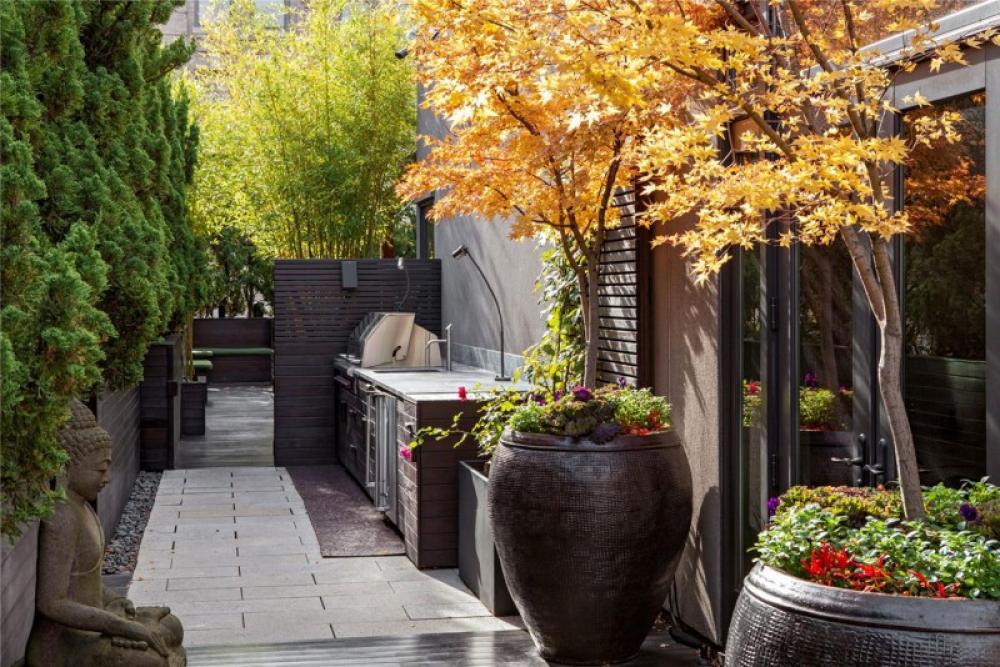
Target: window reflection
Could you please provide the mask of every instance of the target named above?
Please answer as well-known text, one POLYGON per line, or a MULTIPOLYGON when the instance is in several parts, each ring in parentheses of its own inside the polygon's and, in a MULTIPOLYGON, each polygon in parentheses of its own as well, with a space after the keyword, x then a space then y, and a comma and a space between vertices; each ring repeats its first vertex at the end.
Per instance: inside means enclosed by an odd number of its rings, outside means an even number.
POLYGON ((849 461, 856 455, 852 430, 853 368, 852 346, 853 334, 852 305, 853 291, 853 267, 845 245, 838 240, 828 246, 800 247, 800 282, 799 365, 802 375, 798 388, 799 441, 799 473, 801 482, 810 485, 853 485, 858 477, 858 467, 849 461))
POLYGON ((917 147, 906 169, 904 204, 914 228, 904 241, 904 288, 906 363, 904 389, 924 484, 942 481, 956 486, 964 479, 977 479, 985 474, 985 355, 986 337, 985 314, 985 95, 980 93, 907 114, 905 120, 951 111, 960 113, 961 142, 949 144, 942 139, 929 147, 917 147))
POLYGON ((764 386, 766 363, 766 342, 763 293, 764 288, 760 249, 742 253, 742 363, 742 436, 740 441, 741 507, 741 552, 744 556, 744 570, 749 571, 751 556, 748 552, 755 542, 757 535, 767 524, 767 449, 766 406, 764 386))

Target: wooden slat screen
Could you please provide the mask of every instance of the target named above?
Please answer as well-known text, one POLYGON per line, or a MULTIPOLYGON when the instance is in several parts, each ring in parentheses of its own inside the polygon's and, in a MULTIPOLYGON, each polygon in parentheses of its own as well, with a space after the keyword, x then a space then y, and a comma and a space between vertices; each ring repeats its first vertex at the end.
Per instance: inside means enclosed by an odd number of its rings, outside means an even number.
POLYGON ((621 225, 608 233, 601 253, 599 282, 600 350, 598 366, 598 382, 613 383, 622 378, 631 386, 647 386, 649 365, 646 350, 648 340, 646 320, 649 314, 648 300, 648 231, 636 222, 636 189, 618 191, 614 202, 621 212, 621 225))
POLYGON ((397 311, 416 312, 416 323, 437 334, 441 334, 441 260, 405 259, 406 271, 399 271, 395 260, 357 260, 357 289, 343 289, 341 282, 341 260, 276 260, 274 270, 274 452, 276 465, 308 465, 334 462, 334 362, 337 354, 345 352, 350 333, 367 313, 375 311, 397 311))

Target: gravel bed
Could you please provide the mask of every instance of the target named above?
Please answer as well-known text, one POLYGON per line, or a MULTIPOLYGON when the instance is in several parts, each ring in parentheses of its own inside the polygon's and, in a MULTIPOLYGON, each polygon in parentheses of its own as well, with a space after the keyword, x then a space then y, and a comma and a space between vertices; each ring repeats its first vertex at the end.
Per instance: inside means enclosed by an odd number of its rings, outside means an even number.
POLYGON ((103 575, 130 573, 135 570, 140 543, 153 506, 162 473, 140 471, 134 484, 112 539, 107 545, 102 570, 103 575))

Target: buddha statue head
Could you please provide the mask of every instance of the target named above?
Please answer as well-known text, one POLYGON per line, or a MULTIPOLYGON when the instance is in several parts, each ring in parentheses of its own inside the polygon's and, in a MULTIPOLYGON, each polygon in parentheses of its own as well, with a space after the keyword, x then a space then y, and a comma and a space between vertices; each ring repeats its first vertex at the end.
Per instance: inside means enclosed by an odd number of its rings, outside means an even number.
POLYGON ((95 416, 84 404, 74 399, 71 404, 71 417, 60 432, 60 440, 69 457, 65 475, 65 483, 66 487, 88 501, 94 501, 110 479, 112 444, 110 435, 98 425, 95 416))

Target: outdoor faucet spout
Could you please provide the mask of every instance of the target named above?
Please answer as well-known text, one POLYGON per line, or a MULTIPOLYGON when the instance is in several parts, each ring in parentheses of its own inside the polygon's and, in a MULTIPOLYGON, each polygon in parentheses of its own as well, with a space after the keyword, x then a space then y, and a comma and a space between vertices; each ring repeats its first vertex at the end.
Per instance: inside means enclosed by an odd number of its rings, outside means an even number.
POLYGON ((434 344, 444 344, 446 353, 446 367, 448 371, 452 370, 451 332, 452 325, 450 322, 445 328, 445 337, 440 339, 433 339, 428 341, 425 345, 425 365, 429 365, 430 361, 430 353, 429 355, 430 346, 434 344))

